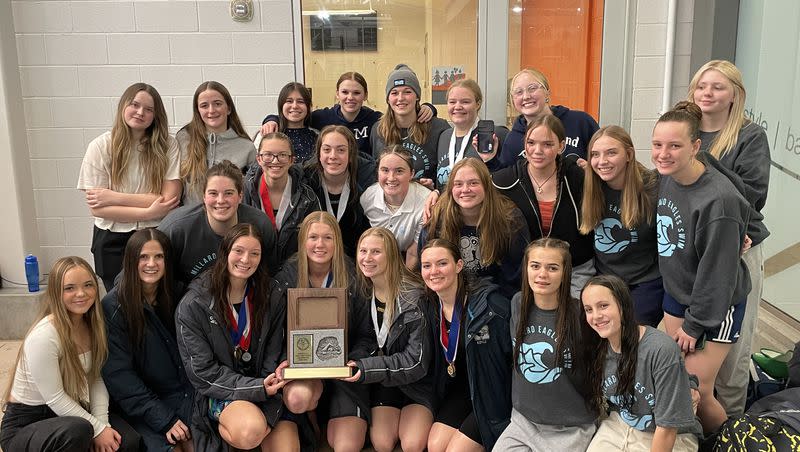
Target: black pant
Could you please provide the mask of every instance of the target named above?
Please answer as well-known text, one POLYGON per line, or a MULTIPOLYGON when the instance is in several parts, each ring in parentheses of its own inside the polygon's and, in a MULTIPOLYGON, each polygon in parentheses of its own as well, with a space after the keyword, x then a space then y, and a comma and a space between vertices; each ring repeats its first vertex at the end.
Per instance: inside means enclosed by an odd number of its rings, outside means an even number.
MULTIPOLYGON (((58 416, 46 405, 33 406, 8 402, 0 428, 0 446, 4 451, 15 452, 87 452, 91 447, 94 435, 93 428, 90 422, 82 418, 73 416, 58 416)), ((128 424, 121 419, 112 415, 109 420, 113 427, 122 437, 122 444, 119 451, 136 451, 141 450, 141 438, 128 424)))
POLYGON ((94 225, 91 249, 94 259, 95 271, 102 280, 105 287, 106 291, 110 291, 114 285, 114 280, 121 271, 124 250, 128 240, 132 236, 135 231, 121 233, 100 229, 94 225))

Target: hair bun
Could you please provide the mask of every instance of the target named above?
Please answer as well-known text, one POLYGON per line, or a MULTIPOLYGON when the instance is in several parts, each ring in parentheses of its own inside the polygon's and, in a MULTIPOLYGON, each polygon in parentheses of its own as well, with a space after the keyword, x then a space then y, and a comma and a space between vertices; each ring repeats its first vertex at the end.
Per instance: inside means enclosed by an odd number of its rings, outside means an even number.
POLYGON ((698 105, 693 102, 689 101, 680 101, 674 105, 672 111, 682 111, 687 113, 694 117, 699 121, 702 119, 702 111, 698 105))

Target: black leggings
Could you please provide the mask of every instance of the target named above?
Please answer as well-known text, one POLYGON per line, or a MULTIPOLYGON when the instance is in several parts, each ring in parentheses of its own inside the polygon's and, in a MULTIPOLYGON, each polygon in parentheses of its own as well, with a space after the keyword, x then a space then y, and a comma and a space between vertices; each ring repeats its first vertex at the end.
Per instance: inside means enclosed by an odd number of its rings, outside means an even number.
POLYGON ((124 250, 128 240, 132 236, 135 231, 121 233, 100 229, 94 226, 91 250, 93 254, 95 267, 95 271, 102 280, 106 291, 110 291, 113 287, 115 278, 122 271, 122 263, 124 250))
MULTIPOLYGON (((5 451, 16 452, 87 452, 91 447, 94 435, 93 428, 90 422, 85 419, 74 416, 57 416, 47 405, 39 405, 33 406, 8 402, 0 428, 0 447, 5 451)), ((119 450, 123 452, 140 450, 141 438, 128 424, 121 419, 113 415, 109 418, 112 426, 122 437, 122 444, 119 450)))

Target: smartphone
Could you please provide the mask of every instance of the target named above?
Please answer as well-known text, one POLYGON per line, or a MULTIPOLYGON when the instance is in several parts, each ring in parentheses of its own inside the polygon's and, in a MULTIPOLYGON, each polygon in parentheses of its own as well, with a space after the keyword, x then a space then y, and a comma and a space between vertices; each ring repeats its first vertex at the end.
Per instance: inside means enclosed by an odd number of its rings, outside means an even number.
POLYGON ((478 140, 478 145, 477 152, 487 154, 494 152, 493 137, 495 126, 493 120, 479 120, 476 129, 478 140))
POLYGON ((695 346, 695 350, 702 350, 705 348, 706 340, 706 336, 705 332, 701 334, 701 335, 696 342, 695 346))

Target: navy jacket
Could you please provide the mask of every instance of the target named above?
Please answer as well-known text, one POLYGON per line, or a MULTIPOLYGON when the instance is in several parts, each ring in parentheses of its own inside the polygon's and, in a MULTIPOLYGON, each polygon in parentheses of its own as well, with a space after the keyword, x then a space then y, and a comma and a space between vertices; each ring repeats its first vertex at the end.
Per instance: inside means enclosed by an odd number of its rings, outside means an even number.
MULTIPOLYGON (((586 150, 589 142, 594 133, 600 128, 597 122, 587 113, 577 110, 571 110, 566 107, 558 105, 550 108, 552 112, 563 124, 566 136, 566 146, 562 155, 574 154, 585 159, 587 154, 586 150)), ((522 158, 521 154, 524 150, 524 141, 527 122, 523 115, 519 115, 515 121, 502 146, 502 153, 495 158, 499 160, 499 165, 489 166, 492 170, 496 167, 503 168, 513 165, 518 159, 522 158)))
MULTIPOLYGON (((509 331, 510 301, 500 293, 500 287, 483 279, 471 281, 472 287, 467 296, 467 310, 465 316, 465 347, 471 400, 484 447, 490 451, 502 432, 509 425, 512 406, 511 398, 512 354, 511 335, 509 331)), ((445 385, 448 378, 443 351, 438 339, 441 333, 438 300, 428 300, 426 314, 431 320, 429 324, 436 345, 430 372, 434 374, 439 401, 444 395, 445 385)))
POLYGON ((194 390, 187 377, 181 361, 174 333, 170 332, 149 304, 144 303, 145 326, 141 348, 137 350, 131 345, 127 321, 119 303, 117 285, 102 300, 108 343, 108 357, 102 369, 102 374, 110 396, 124 417, 134 424, 141 424, 156 432, 166 433, 178 419, 189 425, 194 390))
MULTIPOLYGON (((594 232, 584 235, 579 232, 583 191, 583 171, 572 158, 568 158, 558 155, 556 159, 557 165, 558 194, 555 202, 549 236, 569 242, 573 267, 585 263, 594 256, 594 232)), ((531 241, 544 237, 542 230, 540 210, 527 168, 528 160, 519 160, 515 165, 493 173, 493 183, 497 189, 512 200, 522 212, 528 223, 531 241)))

